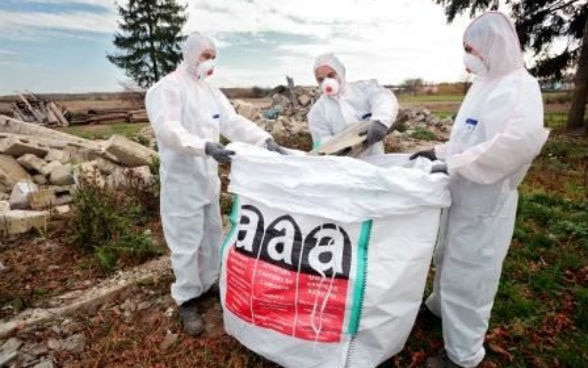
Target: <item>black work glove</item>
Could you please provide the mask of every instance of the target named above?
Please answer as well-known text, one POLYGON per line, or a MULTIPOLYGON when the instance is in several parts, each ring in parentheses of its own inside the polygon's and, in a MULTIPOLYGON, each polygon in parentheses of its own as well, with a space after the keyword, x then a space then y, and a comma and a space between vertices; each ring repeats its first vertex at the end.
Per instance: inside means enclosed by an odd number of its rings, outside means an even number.
POLYGON ((448 175, 447 165, 443 163, 438 163, 433 165, 430 172, 433 173, 443 173, 448 175))
POLYGON ((437 160, 436 153, 435 155, 435 151, 433 148, 431 149, 419 151, 413 154, 409 157, 410 160, 414 160, 418 157, 423 157, 433 161, 437 160))
POLYGON ((272 138, 268 138, 265 142, 265 148, 269 151, 277 152, 278 153, 283 155, 287 155, 288 153, 285 149, 276 143, 272 138))
POLYGON ((213 158, 220 163, 229 163, 231 160, 231 156, 235 154, 235 152, 230 150, 225 149, 225 148, 221 143, 205 142, 205 153, 213 158))
POLYGON ((373 121, 369 127, 366 133, 360 135, 367 134, 366 141, 366 145, 370 146, 382 140, 386 136, 388 131, 388 127, 379 121, 373 121))

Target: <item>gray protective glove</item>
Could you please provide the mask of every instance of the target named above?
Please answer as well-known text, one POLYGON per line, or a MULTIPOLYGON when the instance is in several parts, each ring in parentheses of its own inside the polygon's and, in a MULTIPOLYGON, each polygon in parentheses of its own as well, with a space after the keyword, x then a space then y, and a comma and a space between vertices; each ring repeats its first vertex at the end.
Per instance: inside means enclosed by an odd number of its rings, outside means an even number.
POLYGON ((367 132, 366 143, 369 146, 374 144, 382 140, 386 136, 388 131, 388 127, 379 121, 373 121, 369 128, 367 132))
POLYGON ((235 154, 235 152, 230 150, 225 149, 225 148, 221 143, 205 142, 205 153, 213 158, 220 163, 229 163, 231 160, 231 156, 235 154))
POLYGON ((286 150, 275 142, 272 138, 268 138, 265 142, 265 148, 269 151, 271 151, 279 153, 283 155, 287 155, 288 154, 286 150))
POLYGON ((447 165, 443 163, 436 163, 438 164, 434 164, 431 169, 431 173, 443 173, 448 175, 447 165))
POLYGON ((418 157, 423 157, 433 161, 437 160, 437 159, 434 148, 431 148, 431 149, 419 151, 413 154, 409 157, 410 160, 414 160, 418 157))

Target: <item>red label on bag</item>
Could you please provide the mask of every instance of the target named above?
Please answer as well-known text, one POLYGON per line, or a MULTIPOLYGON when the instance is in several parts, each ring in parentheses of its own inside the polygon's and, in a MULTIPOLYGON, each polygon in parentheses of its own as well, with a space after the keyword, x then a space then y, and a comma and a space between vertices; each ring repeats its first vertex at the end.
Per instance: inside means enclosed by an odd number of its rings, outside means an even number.
POLYGON ((227 288, 225 303, 227 308, 238 317, 254 325, 306 340, 322 342, 340 342, 345 314, 351 256, 351 243, 346 231, 340 226, 335 224, 324 224, 313 229, 304 237, 298 225, 291 216, 278 217, 265 229, 263 215, 255 206, 246 205, 241 208, 241 215, 236 243, 229 251, 226 262, 227 288))

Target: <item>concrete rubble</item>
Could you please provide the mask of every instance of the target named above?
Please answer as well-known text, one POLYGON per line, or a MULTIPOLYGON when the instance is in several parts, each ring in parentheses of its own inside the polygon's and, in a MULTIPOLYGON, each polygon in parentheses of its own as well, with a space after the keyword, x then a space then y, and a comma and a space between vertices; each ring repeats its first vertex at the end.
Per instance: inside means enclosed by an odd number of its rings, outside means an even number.
MULTIPOLYGON (((232 101, 237 112, 251 120, 270 133, 277 139, 281 138, 285 141, 300 136, 306 136, 310 134, 307 121, 307 116, 312 106, 320 96, 319 88, 296 86, 292 95, 287 87, 277 87, 265 109, 254 108, 253 104, 239 100, 232 101)), ((451 117, 441 119, 432 114, 428 109, 415 107, 405 108, 401 106, 395 122, 386 141, 388 147, 393 147, 393 150, 411 151, 421 147, 417 145, 426 145, 430 140, 432 145, 433 143, 448 140, 453 121, 451 117)), ((143 132, 147 136, 149 132, 143 132)))
POLYGON ((9 200, 0 207, 0 232, 11 235, 26 232, 33 228, 44 228, 50 209, 54 213, 68 213, 70 209, 64 206, 72 203, 78 177, 87 177, 90 170, 98 183, 115 183, 122 186, 126 182, 120 179, 128 176, 131 169, 137 172, 136 176, 147 182, 152 178, 148 167, 158 155, 156 151, 121 136, 114 135, 107 141, 93 141, 8 117, 0 114, 0 201, 9 200))
MULTIPOLYGON (((293 141, 300 137, 309 140, 310 136, 307 120, 307 116, 312 106, 320 96, 320 90, 316 87, 306 87, 298 86, 294 87, 294 102, 289 89, 283 85, 274 89, 272 95, 265 99, 263 103, 254 104, 240 99, 234 99, 232 103, 237 113, 252 121, 260 127, 270 133, 281 142, 293 141)), ((394 124, 385 141, 387 152, 412 152, 421 148, 425 148, 448 139, 453 121, 452 117, 440 118, 432 114, 428 109, 419 107, 401 107, 394 124)), ((148 126, 139 133, 140 139, 148 143, 149 147, 156 147, 155 139, 152 128, 148 126)))

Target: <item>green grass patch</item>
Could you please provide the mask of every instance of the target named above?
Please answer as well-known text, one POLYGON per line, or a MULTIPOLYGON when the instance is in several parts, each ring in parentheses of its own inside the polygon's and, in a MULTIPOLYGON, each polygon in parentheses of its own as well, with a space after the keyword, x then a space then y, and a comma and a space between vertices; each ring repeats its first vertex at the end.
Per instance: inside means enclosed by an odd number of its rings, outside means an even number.
POLYGON ((114 135, 122 135, 128 138, 133 138, 144 128, 150 124, 145 123, 113 123, 115 124, 95 125, 76 125, 59 129, 60 131, 88 139, 107 139, 114 135))
POLYGON ((420 95, 399 94, 397 97, 400 103, 416 103, 439 102, 461 102, 465 96, 460 94, 452 95, 434 95, 436 94, 428 95, 420 95))
POLYGON ((416 127, 412 133, 410 135, 412 138, 424 140, 429 141, 434 140, 438 140, 438 138, 435 133, 425 128, 417 127, 416 127))
MULTIPOLYGON (((71 221, 69 231, 72 244, 77 248, 85 252, 92 252, 104 271, 110 272, 122 265, 139 264, 148 259, 163 253, 163 249, 154 244, 150 231, 146 231, 150 222, 158 219, 159 215, 158 197, 159 191, 158 176, 155 172, 155 178, 152 182, 146 183, 139 177, 128 176, 127 181, 119 186, 108 186, 91 179, 81 181, 74 195, 75 212, 71 221)), ((152 169, 157 167, 155 162, 152 169)))

